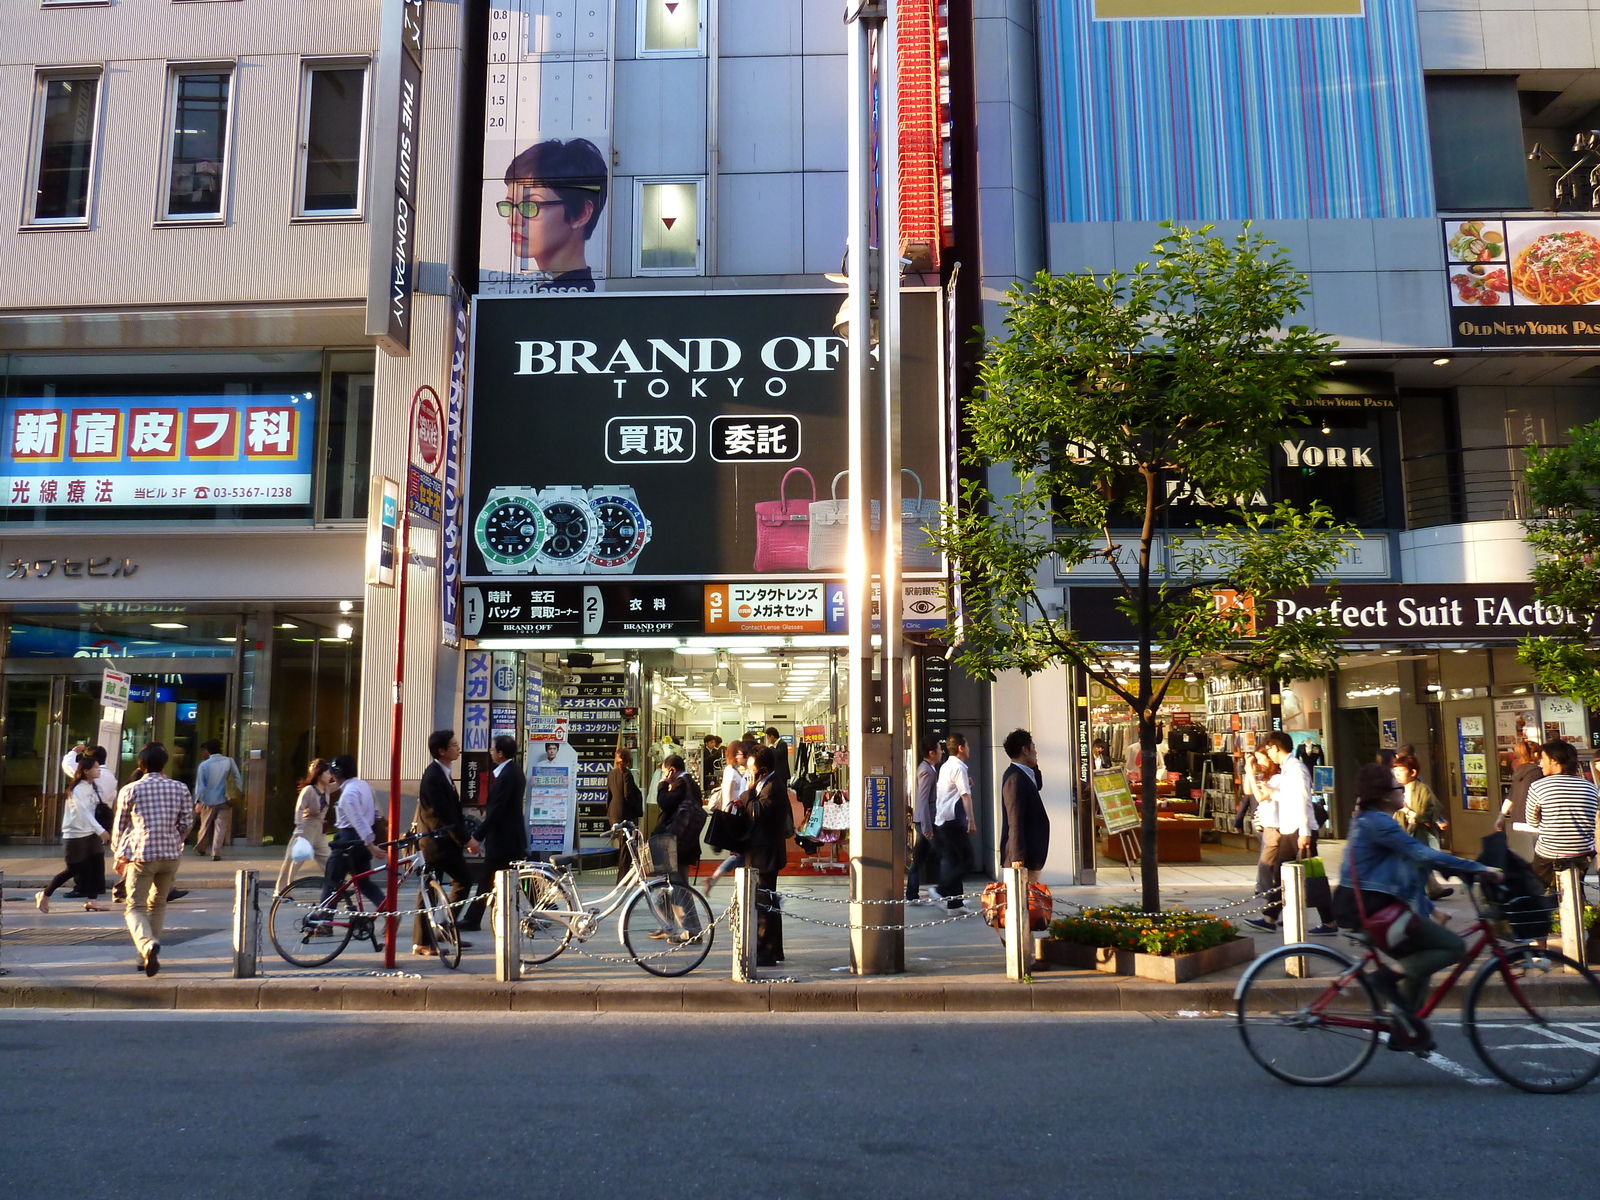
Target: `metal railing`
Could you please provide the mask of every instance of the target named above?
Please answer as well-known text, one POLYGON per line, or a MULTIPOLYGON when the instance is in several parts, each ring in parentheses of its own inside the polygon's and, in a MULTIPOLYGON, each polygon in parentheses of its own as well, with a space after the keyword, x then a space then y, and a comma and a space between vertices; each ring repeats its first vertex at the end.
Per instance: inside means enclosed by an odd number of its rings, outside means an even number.
POLYGON ((1402 461, 1408 527, 1414 529, 1478 521, 1525 520, 1530 513, 1520 454, 1526 447, 1519 445, 1467 447, 1406 457, 1402 461), (1476 462, 1499 460, 1503 465, 1468 466, 1475 460, 1468 456, 1476 456, 1476 462))

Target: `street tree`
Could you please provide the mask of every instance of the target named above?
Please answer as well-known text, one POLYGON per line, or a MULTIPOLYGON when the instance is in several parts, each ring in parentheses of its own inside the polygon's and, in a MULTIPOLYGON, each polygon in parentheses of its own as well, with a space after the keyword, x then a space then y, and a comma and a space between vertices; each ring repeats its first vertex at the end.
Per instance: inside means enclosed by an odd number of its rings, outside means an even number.
POLYGON ((952 601, 964 615, 957 661, 981 679, 1012 669, 1030 675, 1057 664, 1077 667, 1129 705, 1138 722, 1141 759, 1142 907, 1159 909, 1160 887, 1156 850, 1157 726, 1171 685, 1202 657, 1220 658, 1229 673, 1290 680, 1331 669, 1339 632, 1324 612, 1255 624, 1254 601, 1326 579, 1341 559, 1348 530, 1320 505, 1267 504, 1264 491, 1273 443, 1304 419, 1297 407, 1324 372, 1335 343, 1289 321, 1308 290, 1281 248, 1248 228, 1231 240, 1169 225, 1149 261, 1130 273, 1038 275, 1029 287, 1014 285, 1004 300, 1007 334, 988 343, 977 393, 966 404, 967 464, 975 470, 934 536, 955 566, 952 601), (1102 562, 1115 580, 1116 606, 1129 625, 1126 641, 1095 640, 1074 627, 1068 612, 1041 591, 1053 578, 1052 555, 1066 568, 1102 562), (1159 541, 1175 509, 1192 534, 1159 541))
POLYGON ((1532 574, 1538 600, 1560 615, 1554 632, 1522 639, 1518 657, 1534 671, 1542 691, 1579 698, 1591 707, 1600 707, 1600 421, 1570 430, 1568 445, 1528 451, 1525 484, 1533 516, 1523 524, 1536 559, 1532 574))

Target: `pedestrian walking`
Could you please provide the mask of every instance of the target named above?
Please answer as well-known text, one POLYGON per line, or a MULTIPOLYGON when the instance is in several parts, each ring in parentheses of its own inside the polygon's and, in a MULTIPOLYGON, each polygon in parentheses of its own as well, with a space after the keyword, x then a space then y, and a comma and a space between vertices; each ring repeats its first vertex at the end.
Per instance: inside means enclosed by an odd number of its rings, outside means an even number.
POLYGON ((1502 803, 1500 814, 1495 823, 1495 830, 1507 833, 1507 847, 1525 861, 1531 861, 1535 850, 1535 836, 1523 830, 1514 829, 1515 825, 1527 823, 1527 794, 1532 783, 1544 775, 1540 764, 1541 747, 1530 740, 1519 738, 1513 748, 1511 757, 1513 770, 1508 798, 1502 803))
MULTIPOLYGON (((644 815, 644 797, 633 774, 633 756, 626 748, 618 748, 614 754, 613 765, 607 776, 607 817, 608 829, 626 821, 642 827, 644 815)), ((620 832, 612 836, 617 848, 617 882, 621 882, 631 868, 625 838, 620 832)))
POLYGON ((938 858, 933 841, 935 805, 939 769, 942 757, 940 741, 928 738, 922 745, 922 756, 917 767, 914 784, 911 820, 913 842, 907 875, 907 900, 920 899, 921 880, 928 877, 930 892, 933 887, 931 879, 937 872, 938 858))
MULTIPOLYGON (((93 782, 98 797, 94 810, 95 820, 108 831, 113 819, 118 786, 115 774, 108 765, 108 756, 105 747, 80 742, 67 752, 61 764, 62 770, 70 781, 75 781, 81 755, 87 754, 92 757, 100 769, 93 782)), ((70 899, 87 899, 98 896, 107 890, 105 866, 105 843, 101 843, 84 860, 80 879, 65 896, 70 899)))
POLYGON ((40 912, 49 913, 50 896, 70 879, 75 882, 75 894, 84 896, 84 910, 94 912, 110 911, 96 902, 104 889, 103 848, 112 836, 97 814, 101 794, 96 782, 104 770, 91 753, 81 752, 63 812, 61 831, 66 866, 36 896, 36 904, 40 912))
POLYGON ((328 760, 319 758, 312 761, 304 778, 298 782, 299 791, 295 807, 295 825, 276 884, 276 890, 281 893, 292 881, 303 861, 315 861, 317 872, 325 873, 329 852, 328 839, 324 829, 328 808, 337 792, 338 786, 328 760), (304 838, 311 847, 311 860, 296 860, 293 855, 295 837, 304 838))
POLYGON ((788 836, 785 831, 790 816, 786 791, 778 786, 773 748, 764 746, 755 750, 750 759, 755 777, 751 787, 740 797, 739 805, 749 816, 750 830, 744 849, 744 856, 747 866, 756 871, 757 951, 756 966, 761 967, 776 966, 784 961, 784 952, 780 900, 776 893, 779 873, 786 864, 788 836))
POLYGON ((169 753, 161 743, 150 743, 141 751, 138 761, 143 774, 119 793, 113 828, 114 869, 126 882, 125 920, 137 954, 137 969, 152 977, 160 970, 159 955, 165 912, 192 816, 192 794, 180 782, 164 775, 169 753))
MULTIPOLYGON (((1312 855, 1317 824, 1313 808, 1310 774, 1304 762, 1295 755, 1293 740, 1284 731, 1272 731, 1265 740, 1262 748, 1276 770, 1267 788, 1269 799, 1263 804, 1258 795, 1256 820, 1262 841, 1256 886, 1257 894, 1271 897, 1262 906, 1260 918, 1246 918, 1246 924, 1264 932, 1276 932, 1283 906, 1282 864, 1312 855)), ((1330 904, 1318 903, 1321 924, 1310 932, 1323 935, 1337 933, 1330 904)))
MULTIPOLYGON (((339 786, 334 836, 330 844, 321 897, 324 902, 337 890, 347 876, 371 870, 375 838, 376 808, 371 786, 359 776, 359 767, 353 755, 343 754, 335 757, 331 764, 331 771, 339 786)), ((383 889, 368 875, 357 882, 358 889, 376 907, 381 907, 386 899, 383 889)))
MULTIPOLYGON (((680 755, 669 755, 662 762, 662 781, 658 786, 656 801, 661 815, 651 840, 670 839, 675 848, 676 864, 668 873, 672 882, 687 886, 689 877, 700 862, 701 852, 700 834, 706 820, 701 789, 688 770, 685 760, 680 755)), ((674 915, 679 927, 672 932, 661 928, 649 935, 653 938, 692 937, 701 933, 698 917, 693 908, 692 898, 685 896, 689 903, 673 903, 674 915)))
MULTIPOLYGON (((465 858, 465 847, 470 839, 458 792, 453 781, 451 767, 461 756, 461 746, 452 729, 434 731, 429 737, 428 746, 432 760, 421 776, 415 822, 421 832, 438 834, 421 840, 420 849, 425 864, 435 872, 449 876, 452 881, 450 900, 453 912, 459 915, 472 889, 471 873, 465 858)), ((424 912, 415 915, 412 954, 420 956, 437 956, 431 925, 424 912)), ((470 949, 471 942, 459 941, 460 949, 470 949)))
MULTIPOLYGON (((1435 793, 1419 778, 1420 764, 1407 747, 1395 756, 1392 767, 1396 781, 1404 790, 1405 799, 1395 818, 1402 828, 1413 837, 1436 850, 1442 847, 1441 835, 1449 826, 1445 808, 1435 793)), ((1454 890, 1429 877, 1428 893, 1429 899, 1442 899, 1452 894, 1454 890)))
POLYGON ((970 855, 970 835, 978 829, 967 762, 970 756, 970 748, 964 734, 950 733, 946 740, 948 757, 940 768, 936 786, 934 840, 941 866, 939 886, 933 890, 934 897, 945 899, 947 910, 962 909, 963 881, 970 855))
POLYGON ((193 796, 199 825, 195 847, 196 855, 202 855, 207 837, 211 839, 211 856, 214 861, 220 860, 222 848, 231 844, 231 823, 230 784, 233 795, 242 792, 242 776, 236 761, 222 754, 221 741, 211 739, 201 743, 202 758, 197 770, 193 796))
POLYGON ((1542 776, 1530 784, 1527 791, 1527 821, 1538 829, 1531 867, 1548 889, 1555 890, 1557 873, 1573 867, 1580 868, 1580 879, 1595 859, 1597 805, 1600 801, 1595 784, 1581 774, 1575 746, 1558 738, 1542 745, 1540 762, 1542 776))
POLYGON ((1272 803, 1273 780, 1279 771, 1263 747, 1256 747, 1245 757, 1243 785, 1236 809, 1236 816, 1241 831, 1248 810, 1253 807, 1253 816, 1258 838, 1263 824, 1262 815, 1264 810, 1272 822, 1270 827, 1275 828, 1275 808, 1272 803))
POLYGON ((782 740, 779 730, 774 726, 768 726, 763 733, 765 745, 771 748, 774 754, 774 773, 778 781, 777 785, 781 794, 787 795, 791 779, 791 770, 788 747, 782 740))
MULTIPOLYGON (((739 799, 749 787, 744 773, 746 762, 743 743, 735 740, 724 747, 724 764, 719 789, 712 805, 712 810, 731 814, 739 808, 739 799)), ((706 884, 705 893, 708 897, 715 883, 725 875, 745 864, 741 847, 716 847, 730 851, 719 864, 706 884)))
POLYGON ((490 753, 494 768, 488 791, 486 809, 477 837, 467 844, 468 853, 483 854, 484 877, 459 929, 469 932, 480 930, 483 913, 494 887, 497 874, 525 856, 528 846, 528 832, 525 814, 526 777, 516 760, 517 744, 512 736, 500 735, 494 739, 490 753))
POLYGON ((1050 821, 1041 796, 1042 775, 1039 770, 1037 751, 1030 732, 1017 728, 1005 737, 1003 747, 1010 761, 1001 783, 1001 861, 1010 867, 1026 870, 1026 884, 1037 884, 1048 856, 1050 836, 1050 821))

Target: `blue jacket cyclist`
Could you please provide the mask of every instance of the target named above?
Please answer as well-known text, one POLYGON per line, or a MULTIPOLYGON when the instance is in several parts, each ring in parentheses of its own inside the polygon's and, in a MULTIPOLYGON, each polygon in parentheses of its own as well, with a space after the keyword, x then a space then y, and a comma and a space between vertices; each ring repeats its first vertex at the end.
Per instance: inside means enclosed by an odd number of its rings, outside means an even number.
POLYGON ((1397 1029, 1390 1039, 1391 1047, 1424 1053, 1433 1046, 1431 1036, 1413 1015, 1433 973, 1460 960, 1466 948, 1462 938, 1433 919, 1434 905, 1425 893, 1428 873, 1436 868, 1456 873, 1478 873, 1498 882, 1500 872, 1435 849, 1407 835, 1391 816, 1402 805, 1404 796, 1391 771, 1380 764, 1368 764, 1357 775, 1357 811, 1351 826, 1335 904, 1341 926, 1359 928, 1352 878, 1359 878, 1363 904, 1369 914, 1397 899, 1420 917, 1406 947, 1407 953, 1394 955, 1404 978, 1381 966, 1375 979, 1380 991, 1399 998, 1412 1029, 1397 1029))

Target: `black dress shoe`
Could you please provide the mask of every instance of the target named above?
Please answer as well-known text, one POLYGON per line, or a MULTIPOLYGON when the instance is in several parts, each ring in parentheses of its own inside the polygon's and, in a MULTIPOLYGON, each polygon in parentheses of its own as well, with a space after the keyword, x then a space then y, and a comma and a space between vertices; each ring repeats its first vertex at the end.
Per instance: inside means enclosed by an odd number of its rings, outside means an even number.
POLYGON ((159 945, 153 945, 145 961, 144 970, 147 977, 154 977, 160 970, 159 957, 159 945))
POLYGON ((459 949, 463 950, 472 948, 472 943, 469 941, 458 939, 457 945, 459 949))
POLYGON ((175 900, 183 898, 189 894, 189 890, 185 889, 172 889, 167 896, 167 900, 169 903, 175 900))
POLYGON ((758 967, 775 967, 781 964, 781 960, 768 957, 758 957, 755 965, 758 967))

